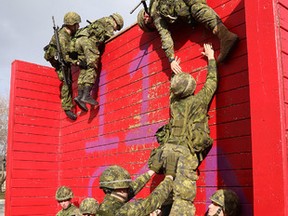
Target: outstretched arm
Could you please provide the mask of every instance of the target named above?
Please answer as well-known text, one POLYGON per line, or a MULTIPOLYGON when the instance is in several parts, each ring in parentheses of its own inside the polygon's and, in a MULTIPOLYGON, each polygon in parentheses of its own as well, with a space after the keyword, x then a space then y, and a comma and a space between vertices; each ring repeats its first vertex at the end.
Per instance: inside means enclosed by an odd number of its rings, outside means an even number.
POLYGON ((206 101, 207 105, 210 102, 216 90, 217 86, 217 69, 216 62, 214 56, 214 52, 213 48, 211 44, 204 44, 204 52, 201 53, 208 58, 208 72, 205 84, 204 86, 198 94, 202 99, 206 101))

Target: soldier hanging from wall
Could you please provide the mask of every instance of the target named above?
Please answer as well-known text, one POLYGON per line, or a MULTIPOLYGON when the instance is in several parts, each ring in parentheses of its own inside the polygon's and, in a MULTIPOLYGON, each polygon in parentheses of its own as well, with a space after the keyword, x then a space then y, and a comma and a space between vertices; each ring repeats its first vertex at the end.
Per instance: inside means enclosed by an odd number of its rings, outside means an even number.
POLYGON ((86 104, 89 104, 93 106, 97 106, 98 102, 90 95, 92 88, 95 83, 96 79, 99 75, 100 70, 99 66, 101 54, 105 42, 114 35, 114 32, 123 29, 124 21, 121 15, 117 13, 113 13, 112 15, 98 19, 85 27, 79 30, 76 34, 70 47, 70 56, 73 60, 73 63, 80 67, 80 73, 78 79, 78 95, 73 99, 82 111, 87 112, 88 110, 86 104))
MULTIPOLYGON (((75 12, 69 12, 64 15, 64 24, 60 30, 56 27, 54 23, 54 34, 48 45, 43 48, 45 52, 44 57, 47 61, 49 61, 52 67, 54 67, 59 79, 61 82, 60 88, 61 88, 60 93, 62 108, 69 119, 76 120, 77 118, 76 114, 72 110, 73 106, 72 99, 72 81, 70 59, 68 55, 71 40, 74 35, 79 28, 79 24, 81 21, 81 17, 75 12)), ((54 16, 52 21, 54 22, 54 16)))
POLYGON ((196 22, 203 24, 215 34, 219 38, 220 42, 220 53, 218 57, 217 62, 223 62, 238 40, 238 36, 228 30, 214 10, 207 5, 205 0, 157 0, 151 0, 150 2, 149 11, 143 9, 138 13, 137 20, 139 26, 142 30, 147 32, 157 30, 160 35, 162 44, 162 48, 165 52, 168 59, 170 63, 171 70, 176 74, 182 72, 182 68, 176 60, 174 52, 174 43, 170 32, 169 31, 169 24, 175 23, 177 19, 191 24, 196 22))

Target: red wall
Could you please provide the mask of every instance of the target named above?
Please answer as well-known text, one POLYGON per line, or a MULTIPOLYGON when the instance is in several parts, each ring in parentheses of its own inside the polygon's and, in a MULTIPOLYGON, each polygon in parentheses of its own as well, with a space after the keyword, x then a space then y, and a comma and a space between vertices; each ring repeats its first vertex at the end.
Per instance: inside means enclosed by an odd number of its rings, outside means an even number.
POLYGON ((6 201, 5 214, 10 216, 15 215, 43 215, 42 212, 52 212, 58 206, 53 200, 59 177, 59 167, 58 163, 61 126, 59 121, 60 113, 60 105, 58 93, 58 82, 53 71, 49 68, 21 61, 13 61, 12 66, 9 123, 8 146, 7 181, 6 201))
MULTIPOLYGON (((171 73, 157 33, 144 33, 134 25, 107 43, 102 59, 102 68, 98 85, 93 91, 100 105, 98 109, 93 108, 86 114, 77 109, 78 119, 74 122, 69 121, 61 109, 59 97, 59 83, 53 69, 19 61, 15 61, 12 66, 9 136, 6 215, 54 215, 59 209, 53 195, 59 185, 66 185, 72 188, 75 195, 74 202, 78 203, 87 196, 94 196, 98 201, 102 201, 104 194, 98 187, 99 176, 106 167, 115 164, 123 166, 135 177, 147 170, 147 161, 151 149, 157 145, 154 134, 158 127, 166 123, 169 117, 169 81, 171 73)), ((196 201, 197 215, 203 215, 210 202, 209 197, 218 188, 229 188, 235 190, 240 198, 244 216, 261 215, 274 205, 273 196, 269 196, 267 191, 274 192, 277 197, 274 210, 275 215, 287 215, 287 171, 286 116, 287 100, 285 100, 287 72, 287 39, 287 18, 283 15, 287 10, 287 4, 283 1, 276 4, 271 0, 246 1, 242 0, 208 0, 208 4, 219 14, 227 27, 240 36, 240 42, 226 63, 219 66, 219 87, 209 110, 211 134, 215 141, 212 149, 201 168, 196 201), (269 35, 264 34, 266 26, 259 18, 269 22, 269 35), (279 25, 274 27, 274 17, 280 20, 279 25), (281 174, 274 179, 274 170, 281 174), (269 203, 266 210, 261 203, 269 203), (272 45, 272 53, 267 47, 272 45), (262 30, 261 34, 257 33, 257 29, 262 30), (271 92, 264 84, 272 88, 271 92), (267 182, 271 182, 267 190, 267 182), (278 203, 282 209, 277 209, 278 203)), ((193 28, 183 24, 171 28, 175 43, 176 55, 180 57, 183 70, 192 74, 198 82, 197 91, 201 88, 206 77, 207 63, 201 55, 203 43, 212 41, 218 56, 219 50, 219 41, 212 33, 200 25, 193 28)), ((156 186, 160 179, 155 177, 137 197, 145 197, 156 186)), ((74 69, 74 96, 78 90, 76 80, 79 72, 74 69)))

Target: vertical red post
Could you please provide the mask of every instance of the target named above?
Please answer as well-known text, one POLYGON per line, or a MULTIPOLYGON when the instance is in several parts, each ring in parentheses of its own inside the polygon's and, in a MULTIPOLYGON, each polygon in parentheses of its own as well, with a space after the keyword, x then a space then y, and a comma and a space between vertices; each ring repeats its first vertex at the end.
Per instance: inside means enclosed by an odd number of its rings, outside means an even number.
POLYGON ((287 146, 285 130, 286 129, 285 120, 285 111, 283 72, 281 66, 280 50, 279 46, 280 42, 280 34, 277 19, 277 0, 246 0, 245 5, 248 55, 251 114, 252 146, 253 173, 254 205, 254 215, 264 215, 268 213, 275 215, 288 215, 287 198, 287 146))

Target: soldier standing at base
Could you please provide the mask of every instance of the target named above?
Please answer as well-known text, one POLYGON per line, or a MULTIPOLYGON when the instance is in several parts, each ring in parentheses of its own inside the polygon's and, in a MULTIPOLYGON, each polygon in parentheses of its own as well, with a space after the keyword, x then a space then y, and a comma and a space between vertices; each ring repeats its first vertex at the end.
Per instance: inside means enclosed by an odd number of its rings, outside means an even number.
MULTIPOLYGON (((55 69, 57 73, 58 77, 61 82, 61 88, 60 92, 62 108, 69 119, 76 120, 77 118, 76 114, 71 110, 73 108, 71 87, 72 83, 68 83, 64 82, 64 75, 57 58, 57 48, 55 34, 52 38, 49 44, 44 49, 45 53, 44 57, 55 69)), ((68 54, 72 37, 76 32, 79 28, 79 24, 81 21, 81 17, 75 12, 69 12, 64 15, 64 24, 58 32, 58 36, 60 44, 61 51, 65 62, 68 69, 67 72, 68 77, 71 77, 71 72, 69 63, 70 61, 68 54)))
MULTIPOLYGON (((198 93, 194 95, 196 84, 195 79, 188 73, 180 73, 175 75, 171 80, 171 84, 170 89, 171 93, 170 100, 170 119, 168 124, 156 133, 160 146, 151 152, 151 157, 158 155, 164 160, 170 154, 175 154, 178 159, 178 163, 173 188, 173 202, 170 214, 172 216, 194 216, 196 210, 193 202, 196 195, 196 182, 198 179, 197 170, 200 163, 206 156, 211 148, 213 141, 210 136, 210 132, 208 124, 208 113, 209 106, 217 87, 217 70, 212 45, 208 44, 204 44, 204 52, 201 53, 208 58, 208 72, 206 81, 203 87, 198 93)), ((149 158, 149 167, 151 163, 149 158)))
POLYGON ((210 198, 210 199, 213 203, 209 205, 208 209, 207 216, 236 216, 240 215, 240 210, 239 199, 237 195, 234 191, 226 189, 218 189, 210 198))
POLYGON ((238 40, 238 36, 228 30, 214 10, 207 5, 206 0, 177 0, 179 1, 171 0, 150 0, 149 14, 143 9, 138 13, 137 20, 138 24, 143 31, 154 31, 156 28, 160 35, 163 49, 170 63, 171 70, 175 73, 179 73, 183 71, 180 66, 176 60, 174 53, 174 45, 173 40, 171 34, 168 29, 168 25, 175 22, 179 19, 190 24, 196 21, 203 24, 215 34, 219 38, 220 42, 220 53, 218 57, 217 62, 223 62, 231 50, 238 40))
POLYGON ((79 208, 82 215, 85 216, 96 216, 98 208, 99 208, 99 203, 93 198, 85 198, 80 204, 80 208, 79 208))
POLYGON ((55 215, 58 216, 82 216, 78 208, 72 204, 71 200, 73 197, 74 196, 72 191, 69 187, 63 186, 62 186, 57 189, 55 197, 62 209, 55 215))
POLYGON ((71 57, 74 61, 80 68, 80 73, 78 79, 78 96, 74 98, 75 101, 81 110, 87 112, 88 110, 86 103, 95 106, 99 103, 91 97, 90 93, 98 75, 99 75, 99 66, 101 54, 101 49, 103 49, 104 44, 107 40, 113 36, 115 31, 121 30, 124 24, 123 18, 119 13, 114 13, 108 17, 104 17, 97 20, 92 23, 84 28, 80 29, 76 34, 70 47, 71 57))
POLYGON ((136 180, 132 181, 129 172, 123 168, 118 166, 112 166, 108 168, 101 174, 100 181, 100 189, 101 187, 106 195, 104 199, 99 208, 98 215, 103 216, 146 216, 160 207, 167 198, 170 193, 172 189, 173 177, 175 175, 176 163, 177 165, 176 159, 173 154, 169 157, 167 157, 167 162, 165 163, 166 177, 154 191, 145 199, 139 199, 132 202, 127 202, 130 200, 142 189, 154 174, 156 172, 158 173, 160 168, 163 166, 163 161, 158 158, 154 157, 153 162, 149 171, 139 176, 136 180))

